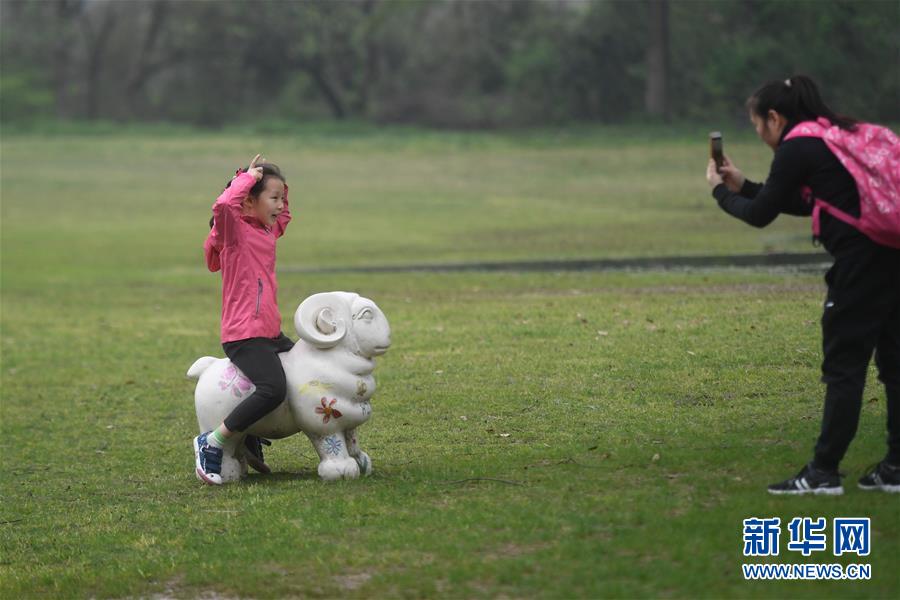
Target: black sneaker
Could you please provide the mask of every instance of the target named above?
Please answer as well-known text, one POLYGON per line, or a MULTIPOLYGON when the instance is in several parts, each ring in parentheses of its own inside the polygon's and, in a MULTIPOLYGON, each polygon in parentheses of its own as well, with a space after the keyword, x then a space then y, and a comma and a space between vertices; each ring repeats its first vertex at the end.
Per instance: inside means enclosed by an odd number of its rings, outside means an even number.
POLYGON ((900 493, 900 466, 894 466, 890 465, 884 461, 881 462, 869 468, 867 474, 860 478, 858 482, 859 489, 867 490, 880 490, 891 493, 900 493))
POLYGON ((830 495, 842 495, 844 490, 841 484, 841 475, 837 473, 831 473, 817 469, 808 463, 795 477, 768 486, 768 492, 772 494, 783 495, 819 494, 830 495))
POLYGON ((265 474, 271 473, 271 470, 264 460, 263 454, 262 445, 272 445, 269 440, 252 435, 247 435, 244 441, 246 453, 247 464, 259 472, 265 474))

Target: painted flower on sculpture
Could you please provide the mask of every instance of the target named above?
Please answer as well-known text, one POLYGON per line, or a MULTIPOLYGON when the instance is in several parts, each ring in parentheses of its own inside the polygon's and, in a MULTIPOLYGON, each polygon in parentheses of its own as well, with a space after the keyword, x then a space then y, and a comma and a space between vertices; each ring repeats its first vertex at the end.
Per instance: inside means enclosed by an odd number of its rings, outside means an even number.
POLYGON ((219 381, 219 385, 222 390, 228 389, 230 386, 236 375, 236 370, 233 365, 229 365, 223 372, 219 381))
POLYGON ((342 444, 341 440, 336 437, 338 436, 330 436, 324 439, 324 449, 328 454, 337 456, 341 453, 343 444, 342 444))
POLYGON ((223 372, 220 379, 219 384, 220 389, 225 390, 230 388, 231 393, 236 397, 240 398, 247 394, 253 386, 252 382, 236 369, 233 365, 229 365, 223 372))
POLYGON ((323 415, 323 423, 328 423, 333 416, 336 419, 341 417, 342 413, 333 407, 336 402, 336 399, 331 399, 329 403, 326 397, 322 397, 320 401, 322 406, 316 407, 315 412, 323 415))
POLYGON ((243 375, 239 374, 232 388, 232 393, 238 398, 242 397, 250 391, 252 387, 252 382, 243 375))

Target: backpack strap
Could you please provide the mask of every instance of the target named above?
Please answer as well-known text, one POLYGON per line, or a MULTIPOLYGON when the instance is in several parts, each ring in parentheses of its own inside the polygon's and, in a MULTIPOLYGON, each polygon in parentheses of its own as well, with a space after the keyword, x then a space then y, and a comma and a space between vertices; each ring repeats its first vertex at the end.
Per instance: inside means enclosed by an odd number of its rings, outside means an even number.
POLYGON ((807 137, 824 138, 826 131, 831 125, 830 121, 820 116, 816 121, 803 121, 794 126, 784 137, 785 141, 799 137, 807 137))
MULTIPOLYGON (((822 200, 817 198, 815 199, 814 216, 817 207, 826 212, 830 215, 852 226, 857 229, 861 229, 860 219, 853 216, 845 212, 822 200)), ((814 228, 818 230, 818 225, 814 222, 814 228)))
MULTIPOLYGON (((802 186, 801 191, 802 198, 808 203, 813 203, 812 218, 813 241, 816 245, 819 240, 821 228, 820 221, 821 211, 823 210, 830 215, 858 229, 860 228, 860 219, 854 217, 819 198, 814 198, 810 186, 802 186)), ((823 117, 819 117, 817 120, 798 123, 785 137, 784 141, 800 137, 810 137, 823 139, 827 128, 831 127, 831 123, 823 117)))
POLYGON ((801 197, 808 203, 813 203, 812 218, 813 244, 818 245, 821 230, 820 217, 823 210, 830 215, 858 229, 860 228, 860 219, 853 216, 843 211, 821 199, 813 197, 811 188, 805 185, 801 190, 801 197))

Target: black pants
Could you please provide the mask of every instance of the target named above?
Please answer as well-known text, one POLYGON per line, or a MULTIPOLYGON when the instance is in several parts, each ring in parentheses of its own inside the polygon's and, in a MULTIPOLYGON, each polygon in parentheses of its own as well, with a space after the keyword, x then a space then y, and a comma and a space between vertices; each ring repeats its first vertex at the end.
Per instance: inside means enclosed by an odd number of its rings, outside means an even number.
POLYGON ((255 392, 240 403, 224 420, 225 426, 231 431, 243 432, 254 423, 275 409, 286 397, 286 379, 278 353, 290 350, 295 344, 282 333, 276 338, 253 338, 223 343, 223 349, 228 357, 247 377, 256 387, 255 392))
POLYGON ((888 463, 900 465, 900 250, 873 245, 868 250, 837 259, 826 275, 828 292, 822 319, 823 347, 822 381, 827 384, 821 432, 815 447, 814 465, 821 469, 836 470, 857 430, 868 367, 874 350, 880 380, 885 386, 887 399, 888 463))

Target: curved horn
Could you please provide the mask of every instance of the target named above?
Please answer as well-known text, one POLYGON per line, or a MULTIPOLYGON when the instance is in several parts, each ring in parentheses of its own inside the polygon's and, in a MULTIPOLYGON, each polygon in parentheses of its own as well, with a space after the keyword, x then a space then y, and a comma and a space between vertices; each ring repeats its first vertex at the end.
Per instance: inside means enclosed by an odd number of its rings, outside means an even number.
POLYGON ((342 314, 347 311, 342 309, 345 302, 339 293, 332 292, 315 294, 303 301, 295 313, 294 320, 295 327, 300 338, 319 348, 330 348, 339 343, 347 333, 347 321, 342 314))

